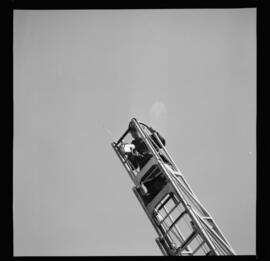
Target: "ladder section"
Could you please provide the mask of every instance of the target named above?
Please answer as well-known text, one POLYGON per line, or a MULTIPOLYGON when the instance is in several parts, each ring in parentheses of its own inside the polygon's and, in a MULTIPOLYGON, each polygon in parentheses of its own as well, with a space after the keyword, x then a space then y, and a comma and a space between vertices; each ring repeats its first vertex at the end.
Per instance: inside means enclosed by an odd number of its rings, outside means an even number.
POLYGON ((205 255, 213 250, 213 248, 209 242, 195 225, 195 220, 185 203, 181 201, 174 187, 168 182, 159 193, 154 197, 150 203, 146 204, 143 199, 139 199, 140 196, 137 192, 137 196, 141 204, 145 211, 152 221, 153 224, 158 232, 159 237, 156 241, 161 249, 162 253, 165 250, 168 255, 205 255))
POLYGON ((225 237, 211 216, 203 206, 195 195, 188 190, 185 185, 184 177, 175 175, 172 171, 167 174, 170 175, 178 191, 182 198, 186 203, 192 211, 198 222, 207 235, 211 240, 213 242, 217 252, 222 255, 230 254, 231 255, 235 255, 234 251, 225 237))
POLYGON ((121 146, 127 144, 125 139, 129 132, 128 130, 124 133, 118 141, 111 144, 118 157, 128 173, 134 184, 133 191, 158 235, 156 242, 163 254, 171 256, 216 255, 235 255, 234 251, 210 215, 200 202, 186 181, 184 177, 160 140, 156 136, 156 142, 160 143, 161 150, 157 151, 157 145, 150 138, 148 133, 144 130, 139 122, 134 118, 130 121, 133 122, 140 136, 145 143, 151 155, 146 163, 141 169, 134 166, 125 153, 121 150, 121 146))
POLYGON ((184 203, 180 201, 173 186, 169 183, 164 185, 163 189, 154 197, 150 203, 146 204, 139 191, 135 186, 133 190, 141 204, 141 205, 148 216, 152 224, 160 237, 155 240, 163 253, 174 256, 177 255, 189 256, 194 255, 204 255, 212 253, 215 254, 214 249, 195 224, 194 218, 190 213, 188 208, 184 203), (153 208, 153 202, 158 202, 159 203, 154 203, 155 207, 153 208), (162 200, 155 200, 160 198, 162 200))

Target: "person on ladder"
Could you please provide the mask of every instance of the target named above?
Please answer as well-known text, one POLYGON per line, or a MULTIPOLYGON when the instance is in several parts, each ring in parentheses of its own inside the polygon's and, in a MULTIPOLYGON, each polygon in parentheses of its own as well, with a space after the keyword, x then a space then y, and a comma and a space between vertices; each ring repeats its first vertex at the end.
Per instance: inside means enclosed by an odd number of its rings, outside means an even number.
MULTIPOLYGON (((128 159, 131 163, 135 169, 141 170, 143 168, 153 155, 150 152, 142 137, 141 138, 132 122, 130 122, 129 127, 131 135, 133 139, 131 143, 134 147, 134 148, 131 152, 127 153, 128 159)), ((162 189, 162 187, 166 185, 167 181, 166 177, 163 175, 159 175, 155 178, 155 173, 153 173, 154 178, 148 180, 143 183, 147 190, 147 193, 143 197, 146 204, 150 202, 155 195, 162 189)), ((154 133, 156 133, 158 137, 161 141, 164 147, 166 142, 164 138, 156 131, 153 128, 149 127, 148 128, 151 133, 149 136, 150 140, 157 152, 162 148, 155 136, 154 133)), ((171 164, 165 156, 161 155, 161 157, 165 164, 171 164)))

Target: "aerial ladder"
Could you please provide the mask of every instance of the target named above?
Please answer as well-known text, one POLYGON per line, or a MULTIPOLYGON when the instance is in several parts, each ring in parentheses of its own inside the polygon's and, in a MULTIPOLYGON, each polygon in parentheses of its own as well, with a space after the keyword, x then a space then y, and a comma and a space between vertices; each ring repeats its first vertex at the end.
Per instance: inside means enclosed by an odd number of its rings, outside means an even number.
POLYGON ((136 169, 129 160, 126 153, 122 153, 130 142, 128 142, 130 132, 130 128, 127 129, 117 142, 112 142, 111 145, 128 173, 134 184, 133 190, 142 207, 156 231, 158 235, 156 242, 163 254, 167 256, 226 255, 236 255, 233 249, 211 216, 203 206, 186 181, 184 177, 158 136, 154 131, 155 140, 161 149, 157 150, 151 134, 150 129, 145 123, 137 121, 135 117, 130 120, 136 129, 139 135, 143 140, 152 156, 142 169, 136 169), (145 185, 148 181, 158 182, 160 176, 166 181, 156 187, 158 188, 154 195, 148 201, 146 196, 148 192, 145 185))

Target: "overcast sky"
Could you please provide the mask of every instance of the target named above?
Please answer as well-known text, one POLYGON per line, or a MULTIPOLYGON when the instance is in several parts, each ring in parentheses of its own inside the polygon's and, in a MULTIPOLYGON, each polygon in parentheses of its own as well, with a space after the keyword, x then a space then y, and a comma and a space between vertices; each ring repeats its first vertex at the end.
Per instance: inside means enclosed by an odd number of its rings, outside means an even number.
POLYGON ((255 254, 256 194, 256 8, 239 9, 109 10, 14 10, 14 161, 13 175, 14 255, 162 255, 155 241, 158 236, 132 191, 133 184, 110 144, 118 139, 126 129, 131 118, 135 117, 156 129, 165 137, 168 150, 193 190, 238 254, 255 254))

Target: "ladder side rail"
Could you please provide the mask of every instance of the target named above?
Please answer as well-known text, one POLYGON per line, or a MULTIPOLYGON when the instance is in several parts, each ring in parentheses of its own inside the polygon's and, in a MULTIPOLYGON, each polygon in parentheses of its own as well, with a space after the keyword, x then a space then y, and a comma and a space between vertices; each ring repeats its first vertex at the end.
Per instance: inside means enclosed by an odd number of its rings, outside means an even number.
POLYGON ((189 191, 181 184, 182 183, 177 180, 179 179, 175 179, 177 183, 178 187, 179 185, 181 189, 186 195, 191 202, 189 203, 192 203, 202 212, 205 217, 210 217, 210 215, 207 210, 206 210, 198 199, 198 198, 191 194, 190 191, 189 191))
MULTIPOLYGON (((176 164, 169 153, 165 147, 162 143, 158 136, 158 134, 157 136, 155 132, 155 136, 158 141, 162 147, 162 148, 166 153, 168 156, 170 160, 171 162, 172 160, 173 165, 177 170, 177 171, 181 173, 181 172, 176 164)), ((187 187, 191 192, 191 193, 195 195, 195 194, 192 190, 191 188, 185 180, 183 176, 182 175, 185 184, 187 187)))
POLYGON ((216 223, 213 218, 211 220, 213 227, 214 232, 218 234, 219 236, 220 237, 225 241, 228 246, 234 254, 235 256, 236 254, 234 250, 227 239, 222 232, 216 223))
MULTIPOLYGON (((207 243, 210 249, 215 252, 215 248, 210 240, 207 236, 203 231, 201 226, 195 215, 188 206, 188 205, 182 194, 182 193, 179 189, 175 183, 175 182, 170 176, 168 177, 177 193, 176 194, 179 198, 180 196, 180 201, 182 201, 182 203, 185 209, 188 211, 189 215, 193 221, 194 223, 194 224, 199 231, 201 231, 200 235, 207 243)), ((161 168, 162 166, 164 172, 166 173, 165 167, 161 165, 161 168)))
MULTIPOLYGON (((214 231, 228 244, 230 243, 228 241, 222 233, 221 231, 216 224, 211 216, 202 205, 198 199, 192 198, 192 195, 189 195, 191 200, 191 201, 195 201, 192 203, 198 204, 200 210, 202 210, 206 213, 206 217, 211 220, 213 227, 214 231)), ((181 183, 179 183, 179 184, 184 191, 185 192, 188 194, 189 194, 189 191, 186 190, 184 186, 183 187, 181 183)), ((204 222, 205 222, 201 216, 198 213, 196 214, 201 217, 204 222)), ((196 212, 195 209, 194 211, 196 212)))
POLYGON ((213 230, 211 228, 207 227, 205 223, 202 224, 204 229, 215 246, 216 250, 216 252, 220 255, 229 255, 227 254, 233 255, 233 253, 227 249, 225 245, 222 243, 216 238, 215 237, 213 233, 213 230))
POLYGON ((205 228, 205 224, 202 220, 199 215, 196 214, 192 208, 188 205, 187 206, 189 209, 189 211, 193 217, 194 221, 194 225, 198 230, 201 237, 207 242, 208 246, 212 252, 216 254, 217 255, 219 255, 219 253, 216 247, 215 246, 214 242, 217 242, 212 240, 209 236, 206 229, 205 228))
POLYGON ((223 235, 219 229, 214 226, 216 225, 212 224, 210 225, 206 220, 210 219, 212 222, 212 218, 208 218, 206 219, 199 214, 196 210, 192 209, 193 211, 199 219, 204 226, 207 226, 207 229, 211 229, 212 233, 215 233, 217 237, 219 237, 223 242, 229 246, 229 242, 224 238, 222 237, 223 235))
POLYGON ((164 256, 169 256, 169 255, 166 251, 166 250, 159 240, 159 238, 158 238, 155 240, 160 249, 164 256))
POLYGON ((225 248, 225 250, 226 250, 233 253, 234 254, 235 254, 234 251, 230 245, 227 241, 222 239, 213 229, 210 225, 203 220, 200 216, 198 216, 201 221, 206 227, 213 238, 215 238, 216 241, 219 242, 223 249, 225 248))
POLYGON ((167 158, 168 158, 170 162, 176 170, 177 172, 181 172, 180 171, 178 167, 167 150, 156 133, 154 133, 154 135, 158 142, 161 147, 161 148, 165 153, 167 158))
POLYGON ((206 225, 207 223, 207 226, 212 227, 214 233, 216 233, 218 237, 219 237, 227 244, 229 248, 231 248, 233 252, 234 252, 234 251, 231 246, 229 242, 224 235, 218 226, 215 222, 213 218, 210 219, 211 224, 208 224, 210 223, 205 221, 209 219, 205 219, 201 217, 203 220, 206 225))
POLYGON ((155 239, 158 240, 165 250, 167 254, 165 255, 169 256, 173 256, 174 255, 173 250, 171 246, 168 242, 168 241, 163 239, 163 240, 160 238, 155 239))

